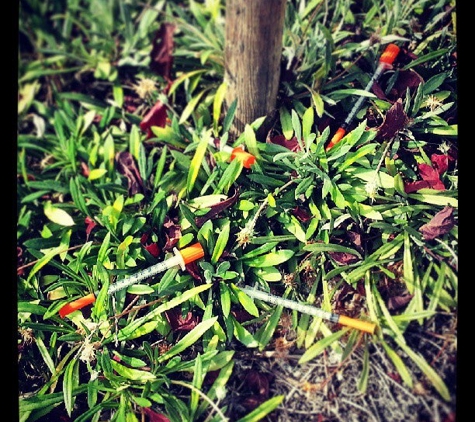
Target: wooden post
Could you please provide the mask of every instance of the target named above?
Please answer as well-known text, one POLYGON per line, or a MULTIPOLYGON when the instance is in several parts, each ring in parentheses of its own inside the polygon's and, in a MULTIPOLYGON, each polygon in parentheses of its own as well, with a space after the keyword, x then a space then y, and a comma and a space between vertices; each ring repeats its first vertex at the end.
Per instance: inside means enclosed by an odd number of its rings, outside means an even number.
POLYGON ((227 0, 226 5, 225 40, 225 80, 228 85, 226 97, 226 104, 228 108, 234 99, 238 100, 231 136, 239 135, 244 130, 245 124, 251 123, 257 118, 270 115, 275 110, 280 77, 280 70, 282 51, 282 39, 286 4, 286 0, 227 0))

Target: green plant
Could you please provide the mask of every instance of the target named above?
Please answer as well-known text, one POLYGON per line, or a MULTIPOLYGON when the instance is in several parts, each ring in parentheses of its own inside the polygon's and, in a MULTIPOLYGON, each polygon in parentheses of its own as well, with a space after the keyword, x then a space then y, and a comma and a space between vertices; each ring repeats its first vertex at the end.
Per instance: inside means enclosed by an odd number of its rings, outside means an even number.
POLYGON ((264 142, 256 134, 263 120, 251 121, 232 145, 228 145, 235 104, 224 106, 223 62, 225 2, 186 2, 186 7, 170 2, 149 3, 102 1, 21 1, 20 19, 17 184, 18 299, 20 419, 26 422, 66 416, 76 421, 135 420, 147 417, 170 421, 258 421, 280 408, 285 395, 255 395, 252 408, 238 407, 230 397, 229 387, 236 376, 239 352, 282 351, 289 332, 295 332, 294 346, 301 366, 332 350, 343 364, 353 355, 364 355, 357 388, 363 395, 371 377, 369 350, 381 347, 406 388, 413 389, 421 377, 447 403, 454 401, 454 389, 409 338, 412 330, 439 316, 456 314, 458 303, 458 182, 454 11, 450 1, 289 2, 285 23, 283 65, 278 117, 264 142), (378 329, 371 337, 317 318, 252 299, 239 289, 245 284, 330 311, 376 322, 378 329), (184 269, 172 268, 148 281, 108 295, 109 285, 196 241, 205 249, 205 258, 184 269), (175 25, 172 71, 167 76, 150 70, 153 38, 165 22, 175 25), (382 46, 390 41, 404 46, 399 62, 382 76, 377 94, 362 92, 375 68, 382 46), (369 97, 343 139, 328 151, 325 145, 361 94, 369 97), (62 319, 57 312, 66 302, 95 293, 95 303, 62 319), (249 169, 222 147, 243 145, 257 160, 249 169), (164 106, 163 124, 144 128, 144 114, 158 102, 164 106))

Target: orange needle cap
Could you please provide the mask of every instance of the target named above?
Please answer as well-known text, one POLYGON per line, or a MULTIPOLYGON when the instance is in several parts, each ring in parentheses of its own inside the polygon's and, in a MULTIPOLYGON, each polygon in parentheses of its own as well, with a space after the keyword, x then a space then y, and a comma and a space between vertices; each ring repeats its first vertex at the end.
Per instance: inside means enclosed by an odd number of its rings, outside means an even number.
POLYGON ((397 45, 393 44, 389 44, 386 48, 382 54, 380 58, 380 63, 392 64, 396 58, 400 50, 400 49, 397 45))
POLYGON ((231 154, 231 160, 237 159, 242 162, 243 166, 248 169, 256 162, 256 158, 251 154, 245 151, 240 147, 235 147, 237 148, 234 148, 231 154))
POLYGON ((61 318, 63 318, 67 315, 90 304, 95 302, 96 298, 94 294, 92 293, 88 295, 77 300, 67 304, 62 307, 59 311, 61 318))
POLYGON ((350 327, 372 334, 374 334, 375 329, 377 325, 371 322, 352 318, 342 315, 340 315, 338 321, 341 324, 350 327))
POLYGON ((329 144, 327 145, 326 150, 327 151, 328 151, 341 140, 344 136, 346 132, 343 128, 339 128, 332 138, 329 144))
POLYGON ((196 243, 188 247, 181 250, 180 251, 181 254, 185 265, 201 258, 204 256, 204 251, 200 243, 196 243))

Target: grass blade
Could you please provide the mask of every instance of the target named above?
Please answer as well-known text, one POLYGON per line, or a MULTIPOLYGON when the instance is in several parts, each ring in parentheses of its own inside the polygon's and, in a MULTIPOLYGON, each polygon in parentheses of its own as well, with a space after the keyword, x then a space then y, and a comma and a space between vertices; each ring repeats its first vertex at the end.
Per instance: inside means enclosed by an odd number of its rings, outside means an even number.
POLYGON ((75 397, 73 393, 74 388, 78 387, 79 383, 79 359, 72 359, 66 367, 63 380, 63 385, 64 403, 67 412, 70 418, 74 407, 75 397))
POLYGON ((410 373, 407 367, 397 352, 392 349, 385 341, 381 339, 380 341, 386 353, 394 365, 397 371, 401 377, 403 381, 409 388, 413 389, 413 381, 410 373))
POLYGON ((261 420, 270 413, 274 410, 281 404, 285 397, 284 395, 280 395, 272 398, 268 400, 262 404, 250 413, 244 417, 235 422, 255 422, 261 420))
POLYGON ((203 135, 201 139, 197 140, 198 144, 193 158, 190 167, 187 178, 187 184, 186 184, 188 195, 192 192, 195 183, 207 149, 210 136, 210 132, 208 131, 203 135))
POLYGON ((421 370, 424 374, 445 401, 450 401, 451 398, 450 393, 446 385, 442 379, 435 371, 431 365, 427 362, 423 356, 418 353, 413 351, 407 344, 403 343, 397 338, 395 340, 401 348, 416 364, 421 370))
POLYGON ((313 359, 324 351, 328 347, 332 345, 333 343, 337 341, 350 329, 346 327, 320 340, 307 349, 301 357, 298 362, 299 365, 303 364, 313 359))
POLYGON ((214 317, 200 323, 191 331, 187 334, 177 343, 170 349, 165 353, 158 358, 158 363, 165 361, 180 353, 195 343, 206 331, 210 329, 217 320, 217 317, 214 317))

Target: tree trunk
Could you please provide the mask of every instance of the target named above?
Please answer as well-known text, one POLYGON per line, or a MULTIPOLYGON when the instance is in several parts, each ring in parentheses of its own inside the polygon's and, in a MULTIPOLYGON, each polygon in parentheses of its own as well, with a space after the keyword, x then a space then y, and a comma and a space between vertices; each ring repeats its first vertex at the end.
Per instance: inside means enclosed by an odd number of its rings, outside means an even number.
POLYGON ((285 14, 286 0, 227 0, 226 5, 225 40, 225 80, 228 85, 226 97, 226 106, 230 106, 233 100, 237 98, 237 106, 231 136, 242 133, 246 124, 252 123, 257 118, 271 115, 275 108, 279 85, 282 50, 282 40, 285 14))

